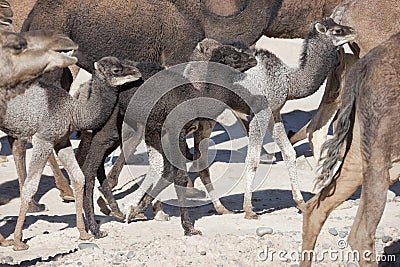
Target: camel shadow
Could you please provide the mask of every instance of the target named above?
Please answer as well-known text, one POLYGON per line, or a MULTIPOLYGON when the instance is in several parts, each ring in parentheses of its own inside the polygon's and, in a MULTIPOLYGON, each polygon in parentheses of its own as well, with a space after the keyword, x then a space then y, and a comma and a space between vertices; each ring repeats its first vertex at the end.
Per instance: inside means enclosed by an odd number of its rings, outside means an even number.
MULTIPOLYGON (((14 179, 16 180, 11 180, 0 184, 0 206, 9 203, 12 199, 17 198, 20 196, 18 179, 14 179)), ((43 197, 43 195, 53 188, 55 188, 55 182, 53 176, 42 175, 40 181, 37 192, 34 197, 35 200, 38 201, 43 197)), ((68 177, 65 172, 64 174, 67 178, 68 177)), ((62 201, 61 197, 59 201, 62 201)))

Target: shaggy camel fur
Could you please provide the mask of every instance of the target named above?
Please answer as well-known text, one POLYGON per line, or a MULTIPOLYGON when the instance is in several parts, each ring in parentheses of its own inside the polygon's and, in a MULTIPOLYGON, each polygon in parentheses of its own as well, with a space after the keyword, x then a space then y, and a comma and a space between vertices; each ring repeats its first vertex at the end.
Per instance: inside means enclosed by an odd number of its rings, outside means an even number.
MULTIPOLYGON (((0 31, 0 62, 2 62, 0 70, 1 74, 0 89, 1 94, 0 101, 0 124, 3 130, 12 131, 12 129, 4 129, 3 126, 7 125, 9 104, 25 92, 26 86, 30 84, 32 79, 38 77, 44 73, 52 71, 58 68, 62 68, 76 63, 77 59, 58 52, 77 48, 76 44, 69 39, 61 35, 43 31, 20 34, 6 31, 0 31)), ((0 245, 9 245, 13 243, 6 241, 0 235, 0 245)), ((21 236, 16 235, 17 239, 21 236)), ((18 121, 23 119, 19 117, 18 121)))
MULTIPOLYGON (((88 100, 84 104, 72 98, 64 89, 45 84, 39 79, 17 85, 12 89, 21 91, 21 94, 7 102, 6 116, 0 125, 0 129, 15 138, 28 138, 32 137, 33 151, 28 173, 21 192, 21 206, 14 234, 14 250, 23 250, 29 247, 22 242, 22 229, 29 203, 32 197, 36 193, 42 171, 54 147, 54 149, 70 176, 74 187, 77 224, 81 239, 87 240, 92 236, 86 232, 82 214, 82 208, 84 180, 83 174, 77 162, 69 140, 70 133, 75 130, 96 129, 104 123, 112 112, 116 103, 120 86, 133 81, 140 79, 140 72, 134 67, 123 65, 117 58, 108 57, 95 63, 95 70, 90 85, 91 92, 88 100)), ((77 59, 69 54, 63 54, 71 63, 75 64, 77 59)), ((72 50, 78 48, 70 40, 62 37, 70 42, 72 50)), ((39 42, 40 38, 35 38, 34 46, 39 42)))
MULTIPOLYGON (((353 250, 358 250, 362 256, 364 251, 371 251, 370 259, 375 259, 374 240, 376 229, 382 215, 385 206, 388 187, 399 179, 400 175, 399 163, 400 153, 400 139, 397 133, 397 128, 400 123, 399 109, 400 91, 400 32, 372 50, 364 57, 356 63, 349 73, 344 90, 347 94, 343 96, 343 101, 338 119, 338 127, 333 139, 326 142, 323 147, 327 153, 317 185, 323 190, 307 202, 307 210, 303 215, 303 251, 312 250, 321 229, 330 212, 346 200, 362 185, 360 204, 349 237, 349 243, 353 250), (339 159, 344 161, 337 174, 335 171, 339 164, 339 159), (347 141, 347 146, 343 145, 347 141)), ((361 266, 377 266, 377 262, 369 261, 361 257, 361 266)), ((302 262, 302 266, 311 266, 311 261, 307 260, 302 262)))
MULTIPOLYGON (((335 63, 335 55, 337 47, 355 38, 352 28, 338 25, 329 18, 323 18, 312 24, 309 34, 305 42, 301 66, 297 69, 291 69, 273 54, 268 51, 258 51, 257 56, 258 65, 241 74, 231 78, 235 89, 240 90, 246 89, 254 95, 261 95, 264 101, 256 102, 256 109, 250 125, 249 138, 250 138, 248 152, 246 158, 246 167, 245 171, 246 185, 244 204, 245 218, 259 218, 252 210, 251 195, 252 182, 259 162, 262 142, 264 135, 267 130, 272 133, 283 154, 284 159, 288 167, 295 201, 302 208, 304 202, 297 184, 297 179, 295 159, 295 152, 286 135, 279 112, 287 99, 295 99, 307 96, 315 92, 325 79, 330 69, 335 63)), ((152 175, 165 176, 150 191, 146 198, 137 207, 133 207, 128 219, 135 214, 144 210, 151 199, 158 195, 170 182, 174 181, 175 186, 183 185, 182 178, 173 178, 181 172, 174 166, 170 166, 172 172, 162 171, 169 168, 163 154, 158 155, 150 149, 150 166, 154 168, 152 175), (164 158, 164 169, 156 169, 161 167, 155 163, 164 158)), ((181 205, 182 219, 182 224, 186 235, 196 234, 199 232, 194 229, 192 224, 188 224, 186 211, 181 205)), ((184 196, 179 195, 178 187, 176 187, 180 204, 185 203, 184 196)), ((218 54, 221 47, 216 47, 213 53, 218 54)), ((200 140, 209 136, 211 132, 204 136, 200 136, 200 140)), ((146 135, 146 143, 154 139, 148 139, 146 135)), ((209 125, 206 129, 212 129, 209 125)), ((212 186, 209 181, 207 185, 212 186)), ((203 180, 205 177, 200 176, 203 180)))
MULTIPOLYGON (((335 8, 332 15, 336 22, 352 26, 357 33, 356 44, 350 45, 356 57, 363 56, 374 47, 386 40, 392 35, 398 32, 400 25, 400 18, 398 15, 400 12, 400 4, 394 0, 387 1, 359 0, 346 0, 335 8)), ((322 100, 315 117, 311 120, 310 124, 305 126, 290 139, 293 144, 308 137, 309 142, 312 148, 315 157, 318 162, 322 144, 326 139, 329 126, 336 114, 339 106, 341 102, 340 93, 345 82, 344 78, 355 61, 355 56, 346 54, 339 56, 342 58, 339 65, 336 70, 332 75, 333 79, 328 79, 328 83, 322 100)))

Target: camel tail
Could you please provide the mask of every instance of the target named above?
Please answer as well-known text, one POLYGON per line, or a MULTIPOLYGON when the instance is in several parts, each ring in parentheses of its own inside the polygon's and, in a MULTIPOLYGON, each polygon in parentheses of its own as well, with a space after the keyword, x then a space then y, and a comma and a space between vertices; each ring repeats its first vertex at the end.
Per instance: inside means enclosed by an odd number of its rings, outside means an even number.
POLYGON ((347 140, 348 135, 354 124, 354 116, 356 99, 359 93, 359 89, 366 72, 365 69, 360 73, 356 73, 359 75, 355 75, 355 71, 351 71, 349 77, 357 76, 357 78, 352 81, 348 81, 344 89, 344 94, 345 96, 342 103, 338 117, 336 131, 333 138, 324 143, 321 149, 321 156, 320 161, 324 161, 320 167, 321 173, 317 178, 314 188, 314 191, 319 192, 330 184, 333 180, 340 166, 342 159, 341 155, 344 148, 345 141, 347 140))

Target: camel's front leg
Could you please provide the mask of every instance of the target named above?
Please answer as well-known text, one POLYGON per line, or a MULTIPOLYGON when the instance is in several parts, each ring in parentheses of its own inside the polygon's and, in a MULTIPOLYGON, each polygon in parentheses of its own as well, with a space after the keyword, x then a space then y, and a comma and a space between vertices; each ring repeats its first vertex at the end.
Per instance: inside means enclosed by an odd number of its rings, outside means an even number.
POLYGON ((62 143, 64 144, 59 144, 55 147, 58 156, 61 162, 71 178, 74 191, 75 198, 76 218, 77 227, 80 234, 80 240, 87 240, 93 237, 92 235, 88 233, 85 229, 85 224, 83 218, 83 194, 85 178, 83 173, 77 162, 76 158, 69 140, 62 143))
POLYGON ((38 137, 34 136, 33 139, 33 152, 31 160, 29 165, 29 169, 27 177, 23 185, 21 193, 21 203, 20 210, 16 226, 14 232, 14 250, 24 250, 28 249, 28 245, 22 242, 22 230, 28 209, 29 203, 34 195, 37 191, 40 179, 42 173, 48 158, 52 152, 53 148, 53 144, 38 137))
POLYGON ((271 124, 272 114, 271 110, 268 108, 262 110, 255 114, 255 115, 250 123, 249 130, 249 142, 248 149, 245 162, 245 169, 244 174, 246 178, 246 184, 244 197, 243 208, 245 212, 245 219, 258 219, 258 215, 253 212, 252 199, 252 188, 257 168, 259 164, 260 159, 260 155, 262 147, 263 138, 268 128, 271 124))

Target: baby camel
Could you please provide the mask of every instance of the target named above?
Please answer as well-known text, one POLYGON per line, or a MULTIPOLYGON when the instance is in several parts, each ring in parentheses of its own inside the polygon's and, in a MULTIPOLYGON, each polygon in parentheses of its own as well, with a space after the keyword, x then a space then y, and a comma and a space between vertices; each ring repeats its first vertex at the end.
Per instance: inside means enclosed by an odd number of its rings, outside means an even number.
MULTIPOLYGON (((62 35, 58 35, 53 32, 49 32, 39 31, 21 34, 7 31, 3 28, 0 31, 0 75, 2 78, 0 81, 0 125, 6 120, 7 103, 24 92, 20 84, 26 84, 31 80, 36 78, 45 73, 56 69, 65 67, 76 63, 76 58, 67 56, 57 51, 65 51, 78 48, 76 44, 66 37, 62 35), (37 38, 34 45, 30 43, 35 35, 37 38)), ((13 242, 6 241, 0 234, 0 246, 9 245, 13 242)), ((6 4, 2 3, 2 7, 6 4)), ((7 23, 11 23, 9 20, 7 23)))
MULTIPOLYGON (((360 257, 360 266, 377 266, 374 244, 375 231, 380 220, 385 206, 388 187, 399 179, 400 175, 399 161, 400 155, 400 139, 397 132, 397 128, 400 122, 399 108, 400 92, 400 32, 371 51, 356 63, 349 73, 344 90, 348 94, 344 95, 338 119, 338 126, 334 138, 324 143, 323 150, 327 150, 327 155, 322 166, 322 173, 316 185, 323 190, 307 202, 307 210, 303 215, 303 252, 313 250, 318 235, 325 221, 331 212, 348 198, 362 185, 360 204, 349 237, 349 243, 352 249, 359 251, 360 255, 367 251, 373 252, 369 255, 369 260, 365 257, 360 257), (339 159, 345 157, 338 173, 335 172, 339 159), (349 145, 344 146, 347 140, 349 145)), ((311 257, 303 259, 301 266, 311 266, 311 257)))
MULTIPOLYGON (((77 225, 81 239, 87 239, 92 236, 86 232, 82 214, 84 176, 77 162, 69 140, 70 133, 75 130, 95 129, 104 123, 111 114, 117 101, 120 86, 139 79, 141 75, 137 68, 121 64, 118 59, 111 57, 106 57, 95 63, 95 69, 91 83, 91 92, 85 104, 73 99, 64 89, 46 84, 39 79, 16 85, 13 89, 22 93, 6 103, 6 115, 0 126, 3 131, 15 138, 28 138, 32 137, 33 151, 26 180, 23 186, 21 194, 21 207, 14 234, 14 250, 22 250, 27 249, 28 245, 22 243, 22 229, 29 203, 37 189, 41 174, 46 163, 54 148, 60 160, 69 174, 74 188, 77 225)), ((64 56, 75 64, 77 59, 66 54, 64 56)), ((77 49, 76 45, 71 49, 77 49)))

